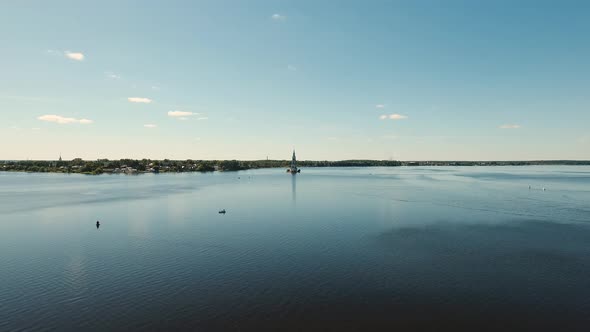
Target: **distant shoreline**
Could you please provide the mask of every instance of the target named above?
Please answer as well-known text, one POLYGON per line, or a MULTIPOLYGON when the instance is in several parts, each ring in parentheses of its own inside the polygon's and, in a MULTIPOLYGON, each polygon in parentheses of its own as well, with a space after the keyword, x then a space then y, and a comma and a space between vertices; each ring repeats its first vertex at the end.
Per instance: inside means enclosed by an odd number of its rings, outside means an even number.
MULTIPOLYGON (((113 160, 103 159, 92 161, 86 161, 78 158, 68 161, 27 160, 13 161, 0 161, 0 172, 56 173, 79 174, 88 174, 95 175, 107 173, 112 174, 170 173, 197 172, 232 171, 267 168, 288 168, 290 160, 259 160, 249 161, 227 160, 156 160, 144 159, 140 160, 128 159, 113 160)), ((463 166, 467 167, 478 166, 551 166, 565 165, 574 166, 590 166, 590 160, 547 160, 525 161, 405 161, 383 160, 353 160, 331 161, 307 161, 298 161, 298 166, 303 168, 318 167, 392 167, 407 166, 411 167, 422 166, 463 166)))

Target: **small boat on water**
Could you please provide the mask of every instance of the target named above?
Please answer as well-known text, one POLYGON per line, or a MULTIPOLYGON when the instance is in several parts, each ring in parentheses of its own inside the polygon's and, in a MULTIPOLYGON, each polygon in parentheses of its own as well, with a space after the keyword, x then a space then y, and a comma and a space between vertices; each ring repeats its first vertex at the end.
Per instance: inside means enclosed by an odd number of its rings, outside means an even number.
POLYGON ((217 213, 221 214, 225 214, 226 212, 226 210, 224 209, 222 210, 221 210, 217 213))

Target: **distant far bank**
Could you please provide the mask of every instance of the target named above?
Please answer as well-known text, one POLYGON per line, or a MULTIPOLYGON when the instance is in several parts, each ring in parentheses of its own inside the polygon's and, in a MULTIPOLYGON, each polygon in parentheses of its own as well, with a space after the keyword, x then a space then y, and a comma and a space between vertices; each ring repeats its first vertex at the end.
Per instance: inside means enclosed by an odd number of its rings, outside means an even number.
MULTIPOLYGON (((258 160, 250 161, 228 160, 173 160, 127 159, 113 160, 103 159, 88 161, 77 158, 69 161, 15 160, 0 161, 0 171, 66 173, 92 174, 117 173, 133 174, 140 173, 164 173, 234 171, 263 168, 289 168, 290 160, 258 160)), ((298 161, 298 167, 387 167, 410 166, 519 166, 542 165, 590 165, 590 160, 547 160, 525 161, 406 161, 384 160, 353 160, 331 161, 308 161, 298 161)))

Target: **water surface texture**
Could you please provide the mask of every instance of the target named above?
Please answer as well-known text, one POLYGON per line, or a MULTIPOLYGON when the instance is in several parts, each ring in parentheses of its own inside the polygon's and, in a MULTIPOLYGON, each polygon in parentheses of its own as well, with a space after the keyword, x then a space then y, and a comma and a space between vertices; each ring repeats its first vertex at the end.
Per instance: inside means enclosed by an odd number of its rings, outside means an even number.
POLYGON ((144 330, 253 331, 272 330, 303 331, 384 330, 492 330, 521 329, 586 331, 590 323, 590 167, 524 167, 350 168, 304 169, 296 177, 277 169, 207 174, 115 175, 93 176, 50 174, 0 173, 0 331, 115 331, 144 330))

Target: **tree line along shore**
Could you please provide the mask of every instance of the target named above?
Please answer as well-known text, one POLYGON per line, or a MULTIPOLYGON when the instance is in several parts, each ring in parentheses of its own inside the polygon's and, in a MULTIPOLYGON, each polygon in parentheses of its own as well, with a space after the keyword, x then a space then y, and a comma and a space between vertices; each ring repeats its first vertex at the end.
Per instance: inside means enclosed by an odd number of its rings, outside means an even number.
MULTIPOLYGON (((70 173, 90 174, 117 173, 133 174, 138 173, 197 172, 234 171, 263 168, 287 168, 290 164, 290 160, 256 160, 250 161, 228 160, 176 160, 126 159, 114 160, 102 159, 91 161, 77 158, 69 161, 44 161, 40 160, 0 161, 0 171, 31 172, 70 173)), ((590 165, 590 160, 556 160, 524 161, 406 161, 384 160, 352 160, 330 161, 311 161, 298 161, 298 167, 386 167, 409 166, 515 166, 538 165, 590 165)))

